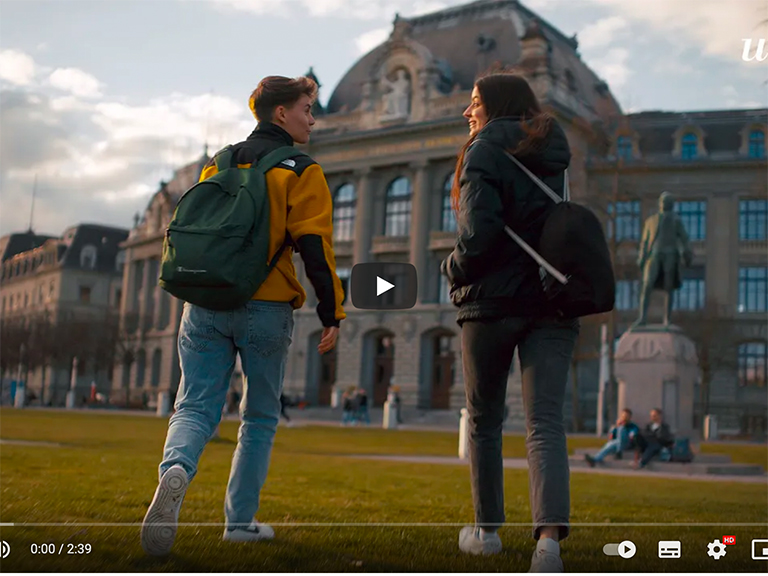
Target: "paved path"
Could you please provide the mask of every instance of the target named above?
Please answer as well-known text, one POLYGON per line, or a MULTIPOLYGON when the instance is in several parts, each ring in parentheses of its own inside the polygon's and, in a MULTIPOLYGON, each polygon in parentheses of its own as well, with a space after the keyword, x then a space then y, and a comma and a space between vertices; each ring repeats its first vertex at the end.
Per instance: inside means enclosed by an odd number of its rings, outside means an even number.
MULTIPOLYGON (((570 473, 598 474, 618 476, 627 476, 645 478, 660 478, 680 480, 731 482, 768 485, 768 476, 740 476, 679 474, 646 470, 630 470, 595 468, 572 468, 570 473)), ((424 456, 391 455, 350 455, 349 458, 358 459, 423 464, 467 466, 469 462, 454 457, 424 456)), ((504 463, 504 468, 511 469, 528 469, 527 459, 522 458, 505 458, 504 463)))

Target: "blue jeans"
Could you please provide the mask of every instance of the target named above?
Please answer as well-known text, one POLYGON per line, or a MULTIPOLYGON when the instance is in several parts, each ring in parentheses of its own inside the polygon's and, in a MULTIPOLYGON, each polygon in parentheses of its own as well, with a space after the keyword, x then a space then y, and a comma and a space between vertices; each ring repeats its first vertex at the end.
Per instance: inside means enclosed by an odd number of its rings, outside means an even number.
POLYGON ((616 433, 617 438, 609 441, 603 447, 594 458, 595 461, 602 462, 606 456, 620 452, 622 452, 628 448, 629 444, 629 434, 624 426, 619 426, 616 433))
POLYGON ((183 467, 191 479, 195 476, 202 451, 220 422, 237 355, 240 355, 244 375, 243 392, 240 408, 241 423, 226 493, 225 513, 227 528, 248 527, 258 509, 260 491, 266 479, 272 447, 281 409, 280 398, 287 355, 293 329, 292 308, 291 304, 253 300, 233 311, 214 311, 185 303, 178 339, 181 379, 175 405, 175 413, 171 416, 162 461, 159 467, 160 477, 172 466, 178 464, 183 467))

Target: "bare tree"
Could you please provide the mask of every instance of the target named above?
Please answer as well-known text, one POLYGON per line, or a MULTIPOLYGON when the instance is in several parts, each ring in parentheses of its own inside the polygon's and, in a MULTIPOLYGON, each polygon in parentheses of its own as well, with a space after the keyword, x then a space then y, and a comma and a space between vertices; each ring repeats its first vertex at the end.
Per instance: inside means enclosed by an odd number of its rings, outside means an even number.
POLYGON ((736 371, 738 363, 736 349, 737 338, 736 325, 734 319, 728 315, 726 307, 721 304, 715 299, 708 299, 702 309, 688 312, 684 311, 678 312, 676 322, 695 343, 701 373, 700 394, 701 416, 706 415, 710 409, 711 388, 713 376, 720 371, 736 371))

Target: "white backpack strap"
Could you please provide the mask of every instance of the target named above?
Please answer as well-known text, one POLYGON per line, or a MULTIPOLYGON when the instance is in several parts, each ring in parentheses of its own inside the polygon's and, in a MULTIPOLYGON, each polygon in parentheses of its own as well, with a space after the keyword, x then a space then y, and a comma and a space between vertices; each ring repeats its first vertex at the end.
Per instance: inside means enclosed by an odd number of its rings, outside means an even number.
MULTIPOLYGON (((561 203, 564 199, 559 196, 548 186, 535 175, 527 168, 513 155, 506 150, 503 150, 506 155, 536 184, 556 203, 561 203)), ((570 194, 567 190, 567 171, 566 173, 566 190, 565 194, 570 194)))
POLYGON ((568 174, 568 169, 566 168, 564 172, 564 200, 566 201, 570 201, 570 188, 568 174))
POLYGON ((509 227, 505 226, 506 233, 543 268, 562 284, 564 285, 568 283, 567 277, 557 270, 509 227))
MULTIPOLYGON (((568 278, 559 271, 547 261, 508 226, 505 226, 506 233, 545 270, 564 286, 568 283, 568 278)), ((559 204, 564 201, 557 194, 529 170, 516 158, 510 153, 502 148, 503 152, 547 194, 554 202, 559 204)), ((488 142, 483 139, 477 139, 476 142, 488 142)), ((569 191, 566 187, 564 194, 569 196, 569 191)), ((568 182, 566 170, 565 186, 568 182)))

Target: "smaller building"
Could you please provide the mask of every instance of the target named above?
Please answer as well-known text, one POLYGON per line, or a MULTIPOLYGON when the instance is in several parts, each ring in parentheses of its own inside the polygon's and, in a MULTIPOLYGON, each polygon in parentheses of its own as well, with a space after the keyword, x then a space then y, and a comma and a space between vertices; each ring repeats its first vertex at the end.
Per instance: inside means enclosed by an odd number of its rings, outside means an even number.
POLYGON ((0 273, 0 323, 3 329, 0 344, 0 369, 3 383, 2 398, 8 402, 8 381, 20 379, 26 383, 28 393, 33 403, 63 405, 72 377, 73 360, 77 357, 76 390, 78 398, 89 394, 93 382, 99 391, 107 391, 113 358, 108 348, 114 340, 110 337, 116 324, 120 301, 123 262, 120 244, 128 237, 128 230, 95 224, 80 224, 66 229, 61 237, 43 236, 29 232, 9 235, 0 239, 2 258, 0 273))

